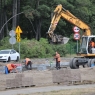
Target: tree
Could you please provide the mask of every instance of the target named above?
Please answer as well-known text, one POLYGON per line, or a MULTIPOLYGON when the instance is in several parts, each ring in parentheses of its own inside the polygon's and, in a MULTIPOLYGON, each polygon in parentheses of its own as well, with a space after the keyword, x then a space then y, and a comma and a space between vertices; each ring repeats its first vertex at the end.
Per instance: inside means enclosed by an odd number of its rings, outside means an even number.
MULTIPOLYGON (((6 22, 7 19, 7 16, 6 16, 6 4, 7 4, 7 1, 4 0, 0 0, 0 30, 5 22, 6 22)), ((3 28, 2 31, 0 31, 0 40, 5 37, 4 36, 6 36, 7 35, 7 32, 3 32, 7 30, 7 25, 6 25, 6 28, 3 28), (5 29, 6 29, 6 30, 5 29)))
POLYGON ((40 4, 45 1, 41 0, 32 0, 32 2, 31 4, 31 0, 28 0, 27 3, 27 4, 24 8, 25 16, 29 19, 31 23, 33 23, 32 27, 35 34, 35 37, 38 41, 40 39, 41 35, 41 26, 44 18, 47 18, 48 15, 49 17, 48 13, 49 9, 50 8, 43 3, 44 4, 40 4))
MULTIPOLYGON (((23 30, 23 34, 25 33, 24 39, 26 37, 31 39, 32 38, 36 38, 38 40, 42 37, 46 37, 46 32, 48 31, 51 21, 51 15, 58 4, 62 4, 63 7, 68 10, 73 14, 84 22, 85 22, 91 27, 92 31, 95 31, 95 1, 93 0, 0 0, 0 29, 1 29, 5 22, 11 17, 23 11, 25 15, 22 14, 22 15, 15 16, 14 18, 7 23, 6 22, 6 26, 2 29, 1 33, 1 37, 0 38, 1 39, 6 36, 7 36, 8 32, 8 30, 13 29, 11 28, 15 29, 17 25, 20 25, 23 30), (27 34, 29 35, 26 35, 27 34)), ((69 36, 68 37, 74 32, 70 32, 74 30, 72 30, 73 25, 72 24, 68 22, 63 18, 62 20, 61 18, 54 32, 55 33, 65 36, 69 36)))
POLYGON ((14 15, 18 14, 17 13, 17 0, 13 0, 13 15, 14 16, 12 22, 13 20, 12 24, 12 28, 15 29, 16 27, 17 21, 17 17, 15 16, 14 15))

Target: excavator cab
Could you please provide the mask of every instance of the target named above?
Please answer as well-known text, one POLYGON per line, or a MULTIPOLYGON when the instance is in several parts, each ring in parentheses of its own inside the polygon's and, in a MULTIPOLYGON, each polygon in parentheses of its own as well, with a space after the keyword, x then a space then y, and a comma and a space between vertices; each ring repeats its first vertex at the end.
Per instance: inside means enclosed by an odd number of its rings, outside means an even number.
POLYGON ((83 54, 87 54, 88 52, 87 48, 88 46, 88 37, 82 37, 82 41, 80 49, 80 53, 83 54))
POLYGON ((95 36, 91 35, 92 36, 84 36, 82 37, 81 48, 80 50, 81 54, 94 54, 95 52, 95 45, 93 48, 90 44, 90 43, 92 40, 95 44, 95 36))

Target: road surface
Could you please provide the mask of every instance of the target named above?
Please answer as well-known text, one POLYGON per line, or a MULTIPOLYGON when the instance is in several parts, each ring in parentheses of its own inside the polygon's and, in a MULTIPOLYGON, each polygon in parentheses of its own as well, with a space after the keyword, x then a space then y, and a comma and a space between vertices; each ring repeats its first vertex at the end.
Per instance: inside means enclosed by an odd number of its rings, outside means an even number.
POLYGON ((40 87, 34 87, 28 88, 18 89, 8 90, 4 91, 0 91, 0 95, 14 95, 23 94, 27 94, 39 92, 45 92, 56 91, 60 90, 73 89, 86 88, 90 88, 95 87, 95 84, 92 84, 88 85, 79 85, 67 86, 57 85, 59 86, 54 86, 40 87))

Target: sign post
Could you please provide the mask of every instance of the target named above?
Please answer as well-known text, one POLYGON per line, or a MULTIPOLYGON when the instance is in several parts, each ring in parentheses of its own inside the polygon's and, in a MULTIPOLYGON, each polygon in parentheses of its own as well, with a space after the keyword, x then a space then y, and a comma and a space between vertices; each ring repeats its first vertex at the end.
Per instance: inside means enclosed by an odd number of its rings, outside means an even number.
POLYGON ((75 25, 73 29, 74 33, 74 39, 77 40, 77 54, 78 52, 78 41, 80 38, 80 34, 79 33, 80 29, 76 26, 75 25))
POLYGON ((22 31, 20 27, 18 26, 17 25, 16 31, 15 31, 17 35, 16 38, 17 42, 19 42, 19 55, 20 53, 20 40, 21 42, 20 37, 20 33, 22 33, 22 31))

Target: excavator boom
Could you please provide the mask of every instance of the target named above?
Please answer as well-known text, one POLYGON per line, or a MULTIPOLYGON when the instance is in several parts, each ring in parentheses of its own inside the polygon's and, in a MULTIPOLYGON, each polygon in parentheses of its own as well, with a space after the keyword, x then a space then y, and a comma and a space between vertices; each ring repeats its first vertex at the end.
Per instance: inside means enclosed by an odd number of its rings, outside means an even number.
POLYGON ((48 31, 48 35, 51 41, 57 43, 61 42, 60 43, 64 42, 64 37, 62 35, 58 35, 54 34, 54 30, 56 29, 58 23, 61 18, 68 20, 67 21, 80 28, 84 31, 83 34, 85 36, 90 36, 91 34, 90 27, 82 21, 76 17, 74 15, 64 8, 63 8, 61 4, 57 6, 54 11, 54 15, 51 21, 51 24, 48 31))

